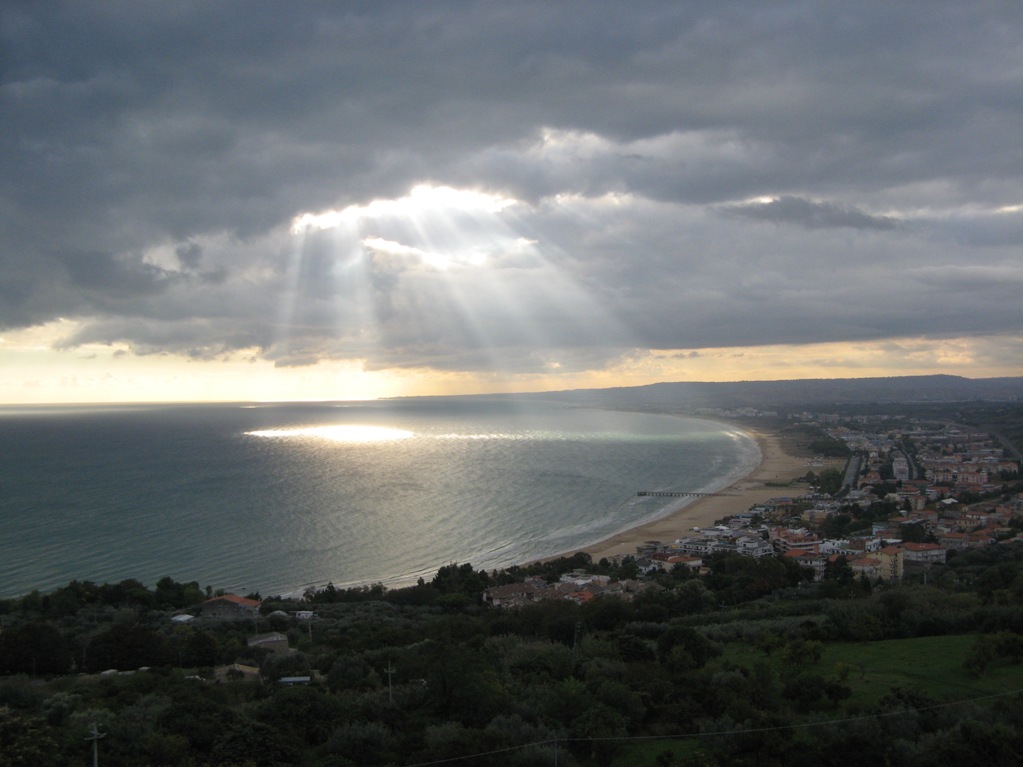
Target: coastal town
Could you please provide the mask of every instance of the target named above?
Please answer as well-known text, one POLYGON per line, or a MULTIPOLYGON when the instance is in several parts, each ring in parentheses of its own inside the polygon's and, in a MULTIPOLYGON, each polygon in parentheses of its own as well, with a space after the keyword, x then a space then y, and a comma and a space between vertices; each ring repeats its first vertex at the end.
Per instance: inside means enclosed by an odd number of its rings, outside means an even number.
MULTIPOLYGON (((801 412, 792 417, 801 428, 818 430, 826 439, 832 455, 817 454, 802 461, 806 472, 794 479, 801 492, 774 495, 717 519, 709 527, 692 526, 670 541, 651 539, 636 543, 632 552, 608 553, 601 560, 618 566, 627 561, 634 567, 638 579, 612 580, 608 576, 576 571, 551 584, 533 576, 520 583, 493 587, 484 594, 487 604, 509 608, 546 599, 568 599, 581 603, 602 595, 615 595, 628 599, 652 586, 645 577, 679 568, 705 575, 709 556, 729 553, 746 557, 783 557, 796 563, 812 582, 838 570, 869 581, 899 581, 909 572, 922 572, 963 550, 1023 540, 1023 493, 1020 486, 1019 449, 994 433, 945 421, 935 422, 882 415, 843 418, 837 414, 801 412)), ((748 410, 705 413, 720 417, 777 417, 777 413, 748 410)), ((685 510, 671 519, 687 519, 685 510)))
MULTIPOLYGON (((791 419, 801 430, 818 433, 827 452, 804 457, 776 452, 773 473, 792 473, 789 485, 800 492, 773 495, 715 520, 708 527, 690 526, 672 540, 635 540, 632 552, 609 553, 607 541, 590 549, 596 569, 630 573, 635 576, 620 578, 578 567, 552 580, 533 574, 513 583, 494 585, 482 592, 483 604, 497 608, 512 608, 552 600, 566 600, 581 605, 608 595, 630 601, 642 593, 662 588, 653 576, 677 571, 706 576, 710 557, 725 554, 754 558, 781 557, 800 567, 809 583, 842 574, 870 582, 899 582, 906 574, 924 573, 962 550, 1023 541, 1023 495, 1018 448, 1006 440, 986 431, 944 421, 938 423, 887 415, 845 418, 833 413, 798 412, 791 419)), ((207 600, 202 611, 203 616, 237 618, 260 607, 259 601, 228 595, 207 600)), ((706 494, 699 500, 715 510, 731 507, 757 489, 743 481, 724 493, 706 494)), ((776 411, 743 410, 701 413, 718 417, 777 418, 776 411)), ((688 506, 657 524, 661 530, 701 517, 688 506)), ((761 434, 762 450, 780 451, 779 443, 761 434)), ((310 609, 291 613, 304 621, 315 617, 310 609)), ((618 540, 637 536, 633 531, 618 540)))

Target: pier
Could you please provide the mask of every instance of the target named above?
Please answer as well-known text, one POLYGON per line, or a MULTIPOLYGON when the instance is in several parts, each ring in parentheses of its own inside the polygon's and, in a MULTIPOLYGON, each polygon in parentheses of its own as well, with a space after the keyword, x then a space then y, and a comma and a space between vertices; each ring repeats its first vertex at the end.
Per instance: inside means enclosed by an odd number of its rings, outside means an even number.
POLYGON ((734 495, 731 493, 709 492, 688 492, 682 491, 678 492, 672 491, 638 491, 637 496, 679 497, 709 497, 734 495))

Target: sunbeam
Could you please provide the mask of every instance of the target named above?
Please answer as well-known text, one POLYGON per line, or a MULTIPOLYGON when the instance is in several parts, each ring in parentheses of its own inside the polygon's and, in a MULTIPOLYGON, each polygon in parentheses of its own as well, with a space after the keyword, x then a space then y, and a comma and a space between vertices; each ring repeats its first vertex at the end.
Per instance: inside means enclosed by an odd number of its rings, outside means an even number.
MULTIPOLYGON (((296 216, 290 229, 303 240, 302 259, 330 249, 335 267, 322 275, 330 280, 303 286, 309 292, 330 288, 335 306, 336 344, 371 343, 376 367, 423 368, 494 375, 555 374, 601 365, 629 348, 629 339, 620 322, 597 302, 569 269, 570 260, 562 246, 536 237, 533 206, 503 195, 443 186, 417 185, 407 196, 296 216), (362 284, 344 279, 346 267, 361 276, 362 284), (349 325, 360 322, 357 334, 349 325), (585 355, 573 350, 591 348, 585 355)), ((573 268, 580 273, 586 265, 575 263, 573 268)))

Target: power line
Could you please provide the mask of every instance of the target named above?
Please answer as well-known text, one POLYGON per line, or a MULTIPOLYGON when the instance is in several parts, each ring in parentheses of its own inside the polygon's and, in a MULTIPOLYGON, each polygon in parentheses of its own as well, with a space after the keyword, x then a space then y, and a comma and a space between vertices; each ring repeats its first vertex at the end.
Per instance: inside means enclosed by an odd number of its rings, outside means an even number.
POLYGON ((1023 693, 1023 688, 1011 691, 927 706, 901 709, 873 714, 814 722, 805 722, 788 725, 712 731, 701 731, 673 734, 621 736, 578 738, 557 738, 534 742, 468 755, 406 765, 405 767, 430 767, 434 765, 447 764, 530 748, 553 745, 557 749, 557 743, 591 743, 611 741, 620 742, 681 739, 750 734, 830 726, 928 711, 981 701, 1012 696, 1023 693))

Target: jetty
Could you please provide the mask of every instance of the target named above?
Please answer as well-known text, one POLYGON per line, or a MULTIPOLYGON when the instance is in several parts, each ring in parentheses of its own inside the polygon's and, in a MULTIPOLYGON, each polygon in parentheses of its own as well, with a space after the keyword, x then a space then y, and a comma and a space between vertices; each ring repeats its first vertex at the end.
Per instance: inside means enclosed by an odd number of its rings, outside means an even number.
POLYGON ((667 491, 637 491, 636 496, 680 497, 710 497, 735 495, 732 493, 710 492, 667 491))

